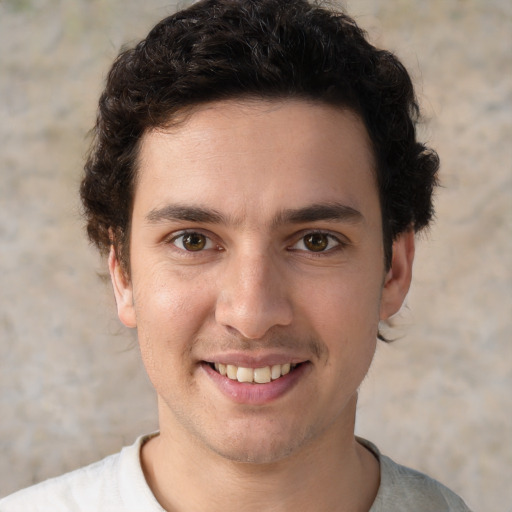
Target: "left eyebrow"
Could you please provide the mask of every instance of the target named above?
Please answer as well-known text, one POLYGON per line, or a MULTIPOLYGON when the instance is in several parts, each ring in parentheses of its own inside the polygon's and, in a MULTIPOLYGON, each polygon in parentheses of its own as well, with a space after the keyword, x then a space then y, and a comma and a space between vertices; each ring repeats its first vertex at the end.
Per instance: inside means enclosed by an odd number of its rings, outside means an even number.
POLYGON ((302 208, 294 209, 286 209, 279 213, 274 220, 274 225, 285 224, 296 224, 320 221, 347 222, 352 223, 358 223, 363 222, 364 218, 361 212, 347 205, 336 203, 321 203, 319 204, 313 204, 302 208))

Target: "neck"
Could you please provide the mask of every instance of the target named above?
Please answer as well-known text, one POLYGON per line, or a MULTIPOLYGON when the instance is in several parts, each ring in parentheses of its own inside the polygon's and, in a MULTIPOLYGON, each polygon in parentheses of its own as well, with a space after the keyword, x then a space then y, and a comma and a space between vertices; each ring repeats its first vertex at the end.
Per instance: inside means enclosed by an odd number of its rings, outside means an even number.
POLYGON ((349 425, 333 424, 320 439, 313 440, 293 454, 281 460, 267 464, 242 463, 229 460, 207 449, 198 440, 182 435, 181 426, 174 424, 162 429, 160 434, 144 445, 142 452, 142 464, 147 481, 160 504, 169 512, 197 512, 206 510, 227 512, 243 510, 248 512, 265 510, 275 512, 303 510, 354 511, 368 511, 376 495, 379 484, 379 469, 377 459, 354 439, 353 423, 349 425))

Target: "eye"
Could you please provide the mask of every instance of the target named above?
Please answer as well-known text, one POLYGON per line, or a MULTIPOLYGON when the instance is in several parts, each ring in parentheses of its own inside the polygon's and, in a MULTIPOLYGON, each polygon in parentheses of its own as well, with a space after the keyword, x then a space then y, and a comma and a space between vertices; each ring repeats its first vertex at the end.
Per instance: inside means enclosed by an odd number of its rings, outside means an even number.
POLYGON ((213 243, 208 237, 203 234, 196 232, 186 232, 180 234, 171 239, 172 244, 181 249, 191 252, 196 252, 204 250, 213 248, 213 243))
POLYGON ((312 232, 305 235, 291 247, 292 249, 299 250, 304 250, 310 252, 325 252, 339 246, 341 242, 335 237, 327 233, 317 232, 312 232))

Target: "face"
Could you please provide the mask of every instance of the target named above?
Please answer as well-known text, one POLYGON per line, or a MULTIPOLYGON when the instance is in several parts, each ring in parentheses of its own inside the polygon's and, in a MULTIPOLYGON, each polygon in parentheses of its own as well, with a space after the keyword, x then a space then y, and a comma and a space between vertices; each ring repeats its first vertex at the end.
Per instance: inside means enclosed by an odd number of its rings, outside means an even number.
POLYGON ((349 111, 302 101, 270 102, 232 102, 212 103, 195 111, 186 121, 174 128, 146 133, 142 143, 131 230, 130 276, 125 276, 113 252, 109 259, 120 319, 129 327, 137 327, 142 359, 159 398, 161 436, 172 432, 173 438, 208 453, 239 461, 266 462, 278 460, 325 440, 335 432, 352 434, 357 390, 367 372, 375 350, 378 322, 397 312, 409 287, 413 241, 410 233, 395 241, 392 268, 385 272, 381 218, 373 156, 363 122, 349 111))

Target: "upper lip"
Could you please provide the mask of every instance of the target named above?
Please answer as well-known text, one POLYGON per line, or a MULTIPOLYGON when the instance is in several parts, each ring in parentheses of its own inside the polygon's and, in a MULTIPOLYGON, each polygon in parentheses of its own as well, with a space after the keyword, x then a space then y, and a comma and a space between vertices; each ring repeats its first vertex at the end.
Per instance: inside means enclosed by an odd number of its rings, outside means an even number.
POLYGON ((225 352, 212 355, 205 358, 202 360, 208 363, 217 363, 228 364, 240 367, 253 368, 259 368, 281 364, 298 364, 308 361, 308 358, 284 353, 270 352, 263 354, 259 354, 239 352, 225 352))

